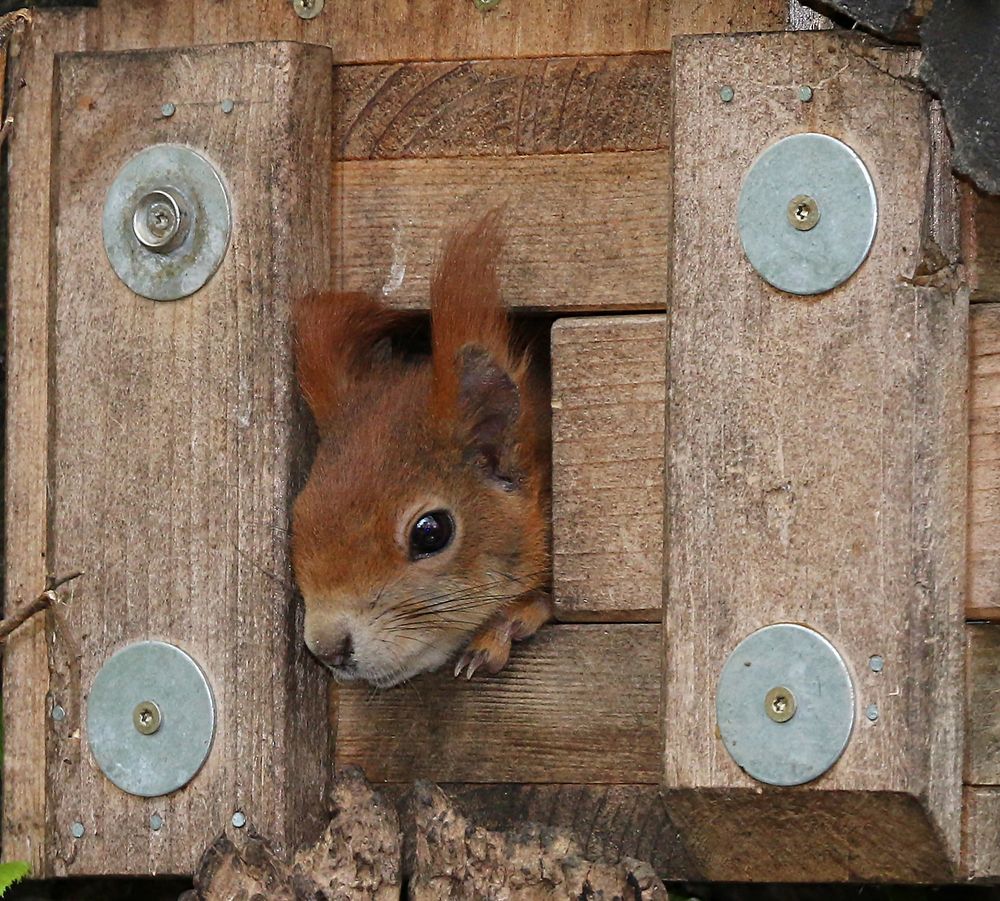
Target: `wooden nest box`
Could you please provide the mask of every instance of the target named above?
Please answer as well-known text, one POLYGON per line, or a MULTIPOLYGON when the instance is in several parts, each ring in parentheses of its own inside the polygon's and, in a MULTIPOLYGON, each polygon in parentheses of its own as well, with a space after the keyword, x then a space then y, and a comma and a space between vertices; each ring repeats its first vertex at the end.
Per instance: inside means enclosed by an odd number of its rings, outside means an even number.
POLYGON ((924 882, 1000 877, 1000 646, 997 521, 1000 306, 969 302, 975 251, 963 229, 940 111, 912 77, 913 53, 830 32, 678 38, 670 52, 528 59, 381 63, 336 43, 336 25, 247 23, 194 47, 177 32, 108 31, 114 1, 100 11, 39 14, 14 63, 24 78, 10 151, 10 247, 6 518, 8 610, 38 593, 48 576, 84 569, 62 604, 13 635, 4 658, 4 857, 30 859, 37 875, 188 873, 216 834, 253 828, 287 851, 319 827, 332 766, 358 763, 375 783, 434 779, 492 824, 531 819, 576 830, 590 852, 648 859, 665 879, 924 882), (330 286, 371 291, 402 307, 421 307, 437 246, 449 226, 500 200, 507 203, 509 239, 501 270, 507 301, 518 311, 552 317, 554 588, 560 620, 517 649, 507 671, 466 683, 441 673, 394 691, 328 687, 304 646, 287 560, 288 505, 305 471, 305 444, 290 352, 288 308, 295 295, 330 286), (170 231, 174 203, 186 204, 198 251, 170 231))

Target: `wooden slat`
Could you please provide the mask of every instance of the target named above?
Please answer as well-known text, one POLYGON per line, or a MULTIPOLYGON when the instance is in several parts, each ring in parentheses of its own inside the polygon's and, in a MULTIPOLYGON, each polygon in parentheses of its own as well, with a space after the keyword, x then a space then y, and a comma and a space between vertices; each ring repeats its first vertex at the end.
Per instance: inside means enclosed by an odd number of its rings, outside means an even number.
POLYGON ((967 670, 968 692, 966 706, 966 753, 967 757, 965 781, 971 784, 1000 786, 1000 624, 969 624, 967 628, 968 643, 967 656, 967 670))
POLYGON ((669 138, 669 53, 650 53, 619 56, 569 57, 341 66, 335 69, 334 147, 339 159, 382 159, 640 150, 664 149, 669 138))
POLYGON ((996 882, 1000 877, 1000 788, 967 787, 964 794, 965 817, 963 851, 963 875, 970 880, 996 882))
POLYGON ((420 678, 394 691, 374 693, 366 686, 335 688, 334 702, 337 719, 336 765, 357 764, 373 781, 406 782, 420 777, 440 782, 657 783, 660 765, 660 626, 646 625, 564 625, 547 627, 529 642, 515 647, 506 669, 498 677, 480 677, 468 682, 443 672, 420 678))
MULTIPOLYGON (((5 488, 5 610, 11 611, 40 592, 51 567, 45 557, 48 426, 48 327, 50 284, 49 241, 50 217, 49 196, 53 54, 85 47, 92 32, 93 14, 90 10, 60 11, 36 10, 34 25, 23 37, 15 37, 17 55, 12 57, 12 67, 24 81, 11 112, 17 120, 9 145, 8 215, 5 488)), ((45 616, 28 623, 10 638, 4 650, 4 687, 3 857, 27 861, 36 875, 45 874, 44 857, 46 804, 45 788, 48 670, 45 616)))
POLYGON ((403 0, 384 0, 378 4, 327 1, 321 15, 307 22, 296 17, 288 0, 248 0, 222 4, 208 0, 175 0, 166 5, 158 0, 106 0, 101 5, 101 40, 107 49, 208 44, 239 41, 292 40, 331 46, 337 62, 370 62, 606 54, 669 49, 673 34, 782 29, 787 21, 786 0, 722 0, 718 2, 642 0, 624 6, 617 0, 589 0, 585 3, 544 0, 503 0, 494 10, 478 11, 471 0, 427 0, 418 4, 403 0))
POLYGON ((346 162, 336 167, 338 242, 335 252, 335 270, 339 289, 368 291, 399 307, 426 307, 429 278, 444 234, 457 222, 465 221, 498 204, 505 204, 507 241, 499 264, 506 302, 521 309, 571 311, 662 308, 665 301, 669 158, 665 150, 506 158, 501 165, 491 158, 346 162))
POLYGON ((1000 301, 1000 197, 985 195, 966 185, 962 186, 962 230, 963 256, 968 268, 968 275, 973 301, 1000 301))
POLYGON ((983 304, 972 306, 970 321, 970 427, 969 506, 969 573, 967 615, 970 619, 1000 619, 1000 304, 983 304))
POLYGON ((257 45, 127 54, 88 54, 60 57, 53 216, 54 268, 52 326, 49 564, 57 569, 81 567, 87 571, 51 635, 52 699, 68 711, 50 740, 48 867, 57 874, 191 872, 205 847, 241 809, 251 825, 283 848, 294 846, 321 822, 328 765, 325 676, 304 649, 288 579, 287 514, 301 450, 287 313, 290 298, 329 284, 329 185, 318 173, 330 172, 331 65, 328 49, 286 44, 257 45), (162 304, 137 297, 118 280, 107 262, 99 226, 108 183, 137 150, 160 142, 180 143, 200 149, 220 167, 229 188, 236 220, 224 265, 203 290, 184 300, 162 304), (98 668, 120 647, 147 638, 165 639, 186 648, 205 668, 213 687, 220 718, 210 759, 192 783, 168 798, 143 799, 124 794, 99 772, 88 749, 85 700, 98 668), (163 816, 165 828, 153 833, 147 826, 153 811, 163 816), (68 825, 82 822, 86 835, 74 841, 68 825), (223 97, 236 101, 230 116, 219 110, 223 97), (158 112, 166 100, 177 108, 169 119, 158 112))
POLYGON ((922 224, 940 217, 924 184, 931 168, 928 100, 892 72, 909 58, 839 34, 820 33, 683 40, 674 47, 674 192, 668 408, 665 652, 666 785, 713 879, 775 878, 774 856, 799 862, 798 879, 949 877, 958 863, 962 774, 961 752, 967 444, 967 294, 935 259, 937 277, 923 278, 931 251, 923 248, 922 224), (854 675, 860 705, 878 704, 878 722, 858 722, 845 752, 833 769, 800 792, 766 793, 730 759, 716 731, 714 689, 722 665, 737 643, 763 625, 785 621, 806 623, 838 647, 854 675), (879 201, 879 232, 867 261, 845 285, 819 298, 800 300, 770 289, 746 264, 733 216, 705 216, 705 209, 734 210, 743 174, 763 149, 785 134, 806 129, 834 133, 856 150, 872 175, 879 201), (849 837, 855 857, 842 868, 816 853, 849 837), (717 100, 719 71, 740 86, 740 101, 724 105, 717 100), (815 84, 812 104, 773 85, 815 84), (887 824, 892 824, 898 855, 877 844, 887 824), (866 664, 873 653, 885 657, 885 671, 875 675, 866 664), (772 826, 747 836, 748 816, 772 826), (804 830, 796 811, 824 826, 804 830))
POLYGON ((627 316, 558 319, 552 330, 553 486, 553 581, 558 617, 659 621, 662 607, 663 517, 663 459, 666 329, 664 316, 627 316))

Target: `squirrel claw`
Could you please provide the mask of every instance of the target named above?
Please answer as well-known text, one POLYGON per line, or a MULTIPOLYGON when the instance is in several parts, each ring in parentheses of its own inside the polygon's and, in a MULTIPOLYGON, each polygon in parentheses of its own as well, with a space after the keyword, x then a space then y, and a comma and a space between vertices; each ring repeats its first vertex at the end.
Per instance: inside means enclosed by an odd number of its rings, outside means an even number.
POLYGON ((499 673, 508 661, 511 640, 508 628, 489 628, 473 637, 456 664, 454 675, 458 678, 464 670, 466 678, 469 681, 480 668, 491 674, 499 673))

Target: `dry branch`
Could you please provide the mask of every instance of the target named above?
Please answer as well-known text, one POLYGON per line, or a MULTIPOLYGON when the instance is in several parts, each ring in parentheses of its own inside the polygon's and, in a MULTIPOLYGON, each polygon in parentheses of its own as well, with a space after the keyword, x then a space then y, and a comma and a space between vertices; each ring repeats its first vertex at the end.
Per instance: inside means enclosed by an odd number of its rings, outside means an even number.
POLYGON ((35 615, 49 608, 59 600, 57 589, 63 585, 83 575, 81 570, 68 575, 57 578, 50 578, 46 589, 30 602, 13 614, 0 621, 0 645, 4 644, 12 633, 35 615))

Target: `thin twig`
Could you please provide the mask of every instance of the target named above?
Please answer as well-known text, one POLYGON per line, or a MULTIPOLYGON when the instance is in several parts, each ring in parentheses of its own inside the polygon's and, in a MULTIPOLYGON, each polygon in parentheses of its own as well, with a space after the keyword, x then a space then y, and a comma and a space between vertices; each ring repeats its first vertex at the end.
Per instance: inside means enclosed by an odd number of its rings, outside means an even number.
MULTIPOLYGON (((32 14, 30 10, 20 9, 0 16, 0 53, 5 51, 16 29, 21 25, 30 26, 32 22, 32 14)), ((8 110, 3 117, 3 121, 0 127, 0 147, 4 144, 14 125, 14 118, 8 110)), ((10 87, 6 98, 8 106, 12 106, 15 92, 23 85, 23 80, 18 76, 9 78, 10 87)), ((1 82, 5 75, 0 75, 1 82)), ((11 74, 9 67, 7 74, 11 74)))
POLYGON ((35 615, 49 608, 59 600, 56 590, 67 583, 83 575, 82 570, 66 576, 55 578, 50 576, 47 580, 47 586, 45 590, 20 610, 8 617, 0 621, 0 646, 5 643, 9 635, 35 615))

